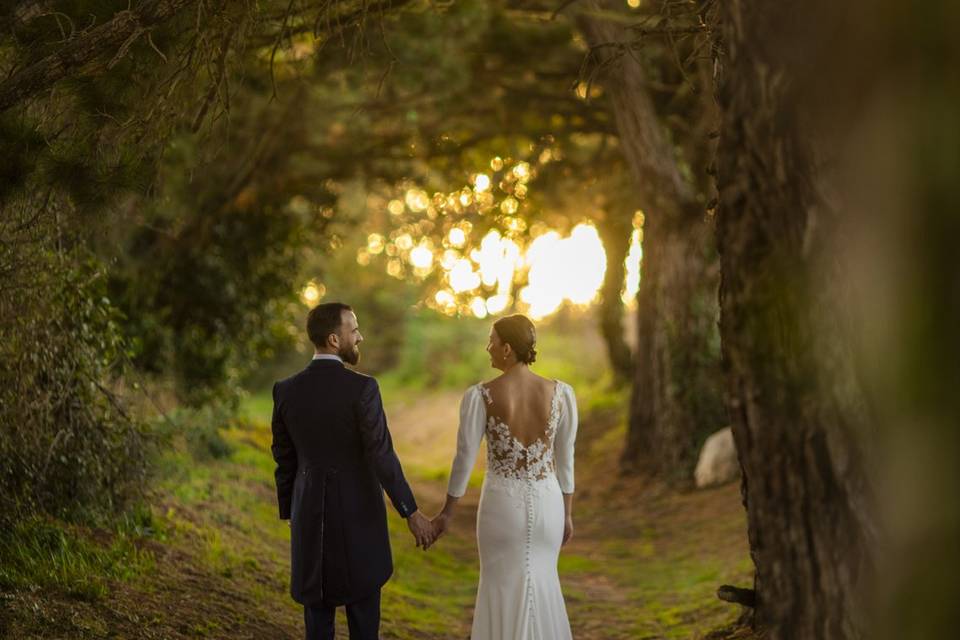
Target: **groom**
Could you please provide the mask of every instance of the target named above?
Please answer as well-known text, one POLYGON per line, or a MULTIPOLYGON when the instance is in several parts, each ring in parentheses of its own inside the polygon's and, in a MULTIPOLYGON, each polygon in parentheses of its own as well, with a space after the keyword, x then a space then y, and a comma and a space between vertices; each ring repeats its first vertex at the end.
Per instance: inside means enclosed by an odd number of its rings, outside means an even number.
POLYGON ((361 337, 355 313, 349 305, 333 302, 318 305, 308 313, 307 333, 315 348, 313 360, 303 371, 273 385, 272 452, 277 465, 275 474, 280 518, 291 521, 291 596, 304 606, 307 640, 334 638, 335 607, 345 604, 351 640, 378 638, 380 614, 380 590, 393 572, 383 489, 415 537, 417 545, 425 549, 435 540, 431 522, 419 511, 391 442, 377 380, 344 367, 344 361, 354 366, 359 362, 361 337))

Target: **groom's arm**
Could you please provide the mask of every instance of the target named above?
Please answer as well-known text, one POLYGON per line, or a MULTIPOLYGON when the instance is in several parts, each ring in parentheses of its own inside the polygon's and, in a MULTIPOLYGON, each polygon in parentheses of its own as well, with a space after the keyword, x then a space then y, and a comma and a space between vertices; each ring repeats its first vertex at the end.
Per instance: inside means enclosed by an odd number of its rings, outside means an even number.
POLYGON ((357 414, 362 442, 367 457, 373 467, 381 485, 387 493, 393 505, 402 517, 407 518, 418 510, 410 487, 405 479, 400 462, 393 448, 391 436, 388 429, 379 386, 375 378, 369 377, 364 382, 359 401, 357 414))
POLYGON ((278 394, 278 383, 275 383, 273 389, 273 400, 274 404, 271 424, 273 439, 271 449, 274 459, 277 464, 275 473, 280 519, 288 520, 291 516, 291 506, 293 486, 297 470, 297 456, 295 448, 286 426, 283 421, 278 394))

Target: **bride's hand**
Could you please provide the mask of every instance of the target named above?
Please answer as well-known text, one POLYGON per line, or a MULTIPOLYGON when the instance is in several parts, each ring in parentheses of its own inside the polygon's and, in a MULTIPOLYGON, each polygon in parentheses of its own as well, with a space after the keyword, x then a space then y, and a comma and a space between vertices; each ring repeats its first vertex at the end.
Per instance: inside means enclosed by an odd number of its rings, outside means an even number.
POLYGON ((443 536, 446 532, 449 526, 449 515, 442 512, 439 512, 431 521, 433 528, 435 540, 443 536))
POLYGON ((566 544, 572 537, 573 533, 573 524, 572 517, 566 517, 565 521, 563 537, 562 542, 562 546, 566 544))

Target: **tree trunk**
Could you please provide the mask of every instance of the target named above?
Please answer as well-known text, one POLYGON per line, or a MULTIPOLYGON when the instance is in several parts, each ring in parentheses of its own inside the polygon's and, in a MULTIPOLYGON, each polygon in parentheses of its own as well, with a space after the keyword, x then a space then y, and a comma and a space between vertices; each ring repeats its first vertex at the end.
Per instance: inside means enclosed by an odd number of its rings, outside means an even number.
POLYGON ((630 381, 633 373, 633 362, 630 348, 625 339, 623 321, 624 307, 621 296, 625 281, 625 261, 629 250, 633 228, 632 219, 635 208, 618 199, 607 202, 603 218, 598 221, 598 230, 606 252, 606 269, 601 290, 601 301, 599 307, 601 333, 607 346, 608 358, 616 380, 620 384, 630 381))
POLYGON ((711 230, 703 203, 698 199, 695 189, 685 180, 647 90, 645 73, 635 54, 612 44, 631 40, 622 23, 606 16, 623 10, 623 3, 597 0, 585 3, 575 19, 592 50, 600 81, 611 102, 623 150, 638 188, 639 204, 645 214, 642 268, 637 312, 638 348, 635 362, 628 434, 622 461, 624 470, 642 468, 677 478, 689 478, 700 441, 712 431, 725 425, 720 398, 719 350, 711 337, 716 335, 716 277, 712 273, 711 230))
POLYGON ((809 100, 799 73, 798 53, 817 50, 807 38, 818 31, 810 22, 810 6, 799 2, 773 4, 752 0, 722 3, 720 36, 727 53, 718 95, 723 119, 717 161, 720 198, 717 236, 721 259, 721 331, 733 432, 742 466, 751 553, 755 565, 756 623, 769 631, 771 638, 854 638, 862 636, 860 588, 871 569, 872 508, 864 470, 864 434, 869 433, 862 392, 853 368, 852 339, 841 285, 840 256, 834 244, 835 210, 822 198, 825 177, 816 165, 815 132, 807 125, 809 100))

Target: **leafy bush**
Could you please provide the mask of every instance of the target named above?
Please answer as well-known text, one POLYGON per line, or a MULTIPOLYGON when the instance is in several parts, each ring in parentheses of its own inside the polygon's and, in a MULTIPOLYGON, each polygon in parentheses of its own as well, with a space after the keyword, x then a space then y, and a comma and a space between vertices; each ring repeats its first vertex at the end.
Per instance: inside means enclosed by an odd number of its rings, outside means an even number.
POLYGON ((127 355, 119 327, 121 317, 105 295, 103 266, 88 256, 40 252, 35 257, 38 270, 23 274, 26 283, 12 282, 0 291, 0 456, 0 519, 14 520, 31 513, 44 512, 62 517, 115 512, 140 489, 145 473, 147 438, 141 424, 128 412, 121 397, 112 388, 118 380, 127 355))
POLYGON ((202 461, 227 458, 233 453, 234 447, 223 436, 221 430, 235 424, 238 419, 238 408, 233 401, 210 402, 200 407, 181 407, 167 415, 156 418, 153 432, 162 443, 164 449, 186 449, 193 460, 202 461))

